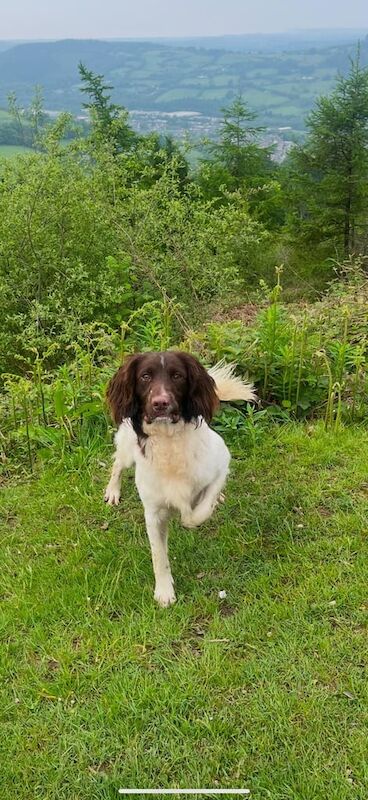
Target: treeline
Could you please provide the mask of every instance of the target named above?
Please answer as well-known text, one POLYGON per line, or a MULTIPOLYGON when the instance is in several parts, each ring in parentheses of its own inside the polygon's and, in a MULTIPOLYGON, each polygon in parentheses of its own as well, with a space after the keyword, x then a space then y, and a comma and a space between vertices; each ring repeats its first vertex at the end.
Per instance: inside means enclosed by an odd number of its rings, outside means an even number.
MULTIPOLYGON (((44 125, 41 95, 37 95, 28 115, 34 138, 35 151, 1 165, 0 200, 0 305, 5 310, 0 321, 0 367, 3 372, 24 373, 38 358, 51 367, 64 361, 96 322, 118 332, 127 320, 146 303, 162 300, 177 311, 176 316, 192 324, 209 315, 211 306, 238 302, 267 279, 281 261, 295 286, 322 289, 331 277, 333 266, 353 256, 366 253, 368 208, 368 71, 361 67, 357 56, 347 77, 338 79, 334 93, 318 101, 308 121, 308 136, 304 145, 296 145, 282 166, 273 162, 272 149, 260 146, 262 131, 253 114, 240 96, 224 111, 217 142, 205 142, 203 158, 193 168, 188 153, 172 139, 154 134, 140 137, 131 127, 127 110, 111 102, 111 87, 81 64, 80 74, 90 121, 89 132, 77 131, 70 115, 62 114, 54 124, 44 125)), ((15 123, 23 124, 21 112, 13 96, 12 113, 15 123)))
MULTIPOLYGON (((3 118, 0 117, 0 145, 11 145, 29 148, 38 149, 40 143, 39 139, 53 124, 50 115, 45 112, 43 106, 43 96, 42 87, 36 86, 34 92, 33 97, 30 103, 27 107, 23 107, 18 101, 15 92, 8 93, 8 114, 3 118)), ((77 135, 87 135, 89 128, 88 122, 79 121, 78 126, 70 126, 65 132, 65 136, 67 140, 73 138, 77 135)))

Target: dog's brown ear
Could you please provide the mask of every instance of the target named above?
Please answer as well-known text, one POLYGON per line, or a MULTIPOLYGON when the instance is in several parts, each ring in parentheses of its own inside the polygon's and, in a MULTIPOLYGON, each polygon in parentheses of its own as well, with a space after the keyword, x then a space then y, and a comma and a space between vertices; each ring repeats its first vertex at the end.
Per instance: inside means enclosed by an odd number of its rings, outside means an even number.
POLYGON ((185 419, 189 421, 194 418, 203 417, 208 424, 210 422, 219 404, 215 383, 213 379, 197 359, 188 353, 180 352, 176 353, 181 359, 187 371, 188 389, 185 404, 185 419))
POLYGON ((135 354, 127 357, 123 364, 117 371, 108 384, 106 395, 106 399, 110 409, 112 418, 117 426, 126 418, 133 418, 136 412, 136 369, 141 356, 140 354, 135 354))

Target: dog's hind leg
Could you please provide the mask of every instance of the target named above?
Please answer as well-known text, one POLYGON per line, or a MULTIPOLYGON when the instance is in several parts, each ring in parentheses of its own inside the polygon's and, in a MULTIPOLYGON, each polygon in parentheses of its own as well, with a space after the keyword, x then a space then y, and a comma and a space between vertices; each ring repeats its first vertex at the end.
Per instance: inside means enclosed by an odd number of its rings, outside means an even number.
POLYGON ((170 513, 168 509, 162 508, 145 508, 145 516, 147 532, 149 539, 151 550, 153 567, 155 579, 155 587, 154 598, 161 607, 167 607, 174 603, 176 599, 174 588, 174 584, 168 556, 168 524, 170 513))

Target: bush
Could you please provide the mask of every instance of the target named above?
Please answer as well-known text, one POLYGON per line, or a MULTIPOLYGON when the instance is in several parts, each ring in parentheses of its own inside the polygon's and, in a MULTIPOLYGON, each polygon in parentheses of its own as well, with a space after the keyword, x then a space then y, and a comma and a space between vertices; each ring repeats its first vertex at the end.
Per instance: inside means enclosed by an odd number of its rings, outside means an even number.
POLYGON ((8 312, 0 321, 0 371, 23 372, 35 348, 43 359, 48 352, 47 365, 52 367, 64 361, 70 344, 83 342, 83 329, 97 320, 117 330, 146 301, 178 298, 187 317, 193 321, 203 318, 203 307, 212 297, 223 297, 239 288, 242 277, 264 243, 266 235, 261 225, 251 219, 240 197, 227 207, 216 209, 211 202, 204 202, 198 189, 191 185, 184 187, 173 159, 154 183, 147 187, 142 177, 133 185, 131 159, 122 154, 115 156, 102 144, 100 150, 88 151, 85 141, 66 146, 59 144, 65 128, 61 119, 56 130, 50 130, 44 142, 45 151, 16 158, 5 165, 0 190, 0 304, 8 312))
POLYGON ((109 419, 104 401, 106 385, 124 355, 135 350, 166 349, 173 345, 180 337, 180 310, 175 304, 152 301, 131 314, 121 331, 120 336, 103 324, 94 324, 83 329, 83 347, 78 343, 69 346, 67 362, 50 371, 47 367, 48 353, 43 356, 36 352, 23 377, 9 373, 4 375, 4 390, 0 397, 0 411, 2 422, 0 437, 0 462, 4 474, 20 469, 33 470, 37 458, 52 460, 69 465, 71 459, 74 466, 83 465, 87 459, 112 438, 109 419))
POLYGON ((210 362, 222 359, 237 363, 243 372, 248 372, 255 384, 262 403, 275 414, 275 404, 284 412, 296 418, 325 414, 326 427, 339 423, 342 416, 348 420, 362 419, 367 412, 368 364, 367 338, 368 334, 368 294, 364 275, 355 269, 354 283, 335 282, 324 300, 318 304, 301 307, 283 306, 280 301, 281 291, 281 269, 277 270, 277 286, 271 291, 265 286, 266 306, 261 309, 254 324, 249 327, 236 320, 221 324, 209 323, 203 331, 188 338, 188 345, 210 362), (360 303, 355 299, 358 292, 360 303))
POLYGON ((50 372, 45 367, 45 361, 36 354, 26 377, 6 376, 6 390, 1 399, 3 422, 1 443, 3 467, 6 472, 13 469, 14 462, 32 469, 36 455, 81 463, 111 438, 108 416, 104 410, 104 394, 107 381, 126 353, 136 350, 158 350, 178 346, 192 351, 209 365, 223 358, 238 365, 238 370, 255 382, 263 409, 259 410, 235 403, 226 404, 214 421, 215 428, 231 440, 234 451, 254 446, 270 418, 282 420, 323 416, 326 429, 338 430, 342 421, 349 422, 365 419, 367 412, 368 368, 368 291, 364 273, 355 268, 353 275, 348 271, 347 280, 333 284, 327 297, 318 304, 302 307, 284 307, 281 302, 281 269, 277 271, 277 284, 273 290, 264 287, 263 305, 254 324, 247 326, 237 320, 224 323, 209 323, 199 331, 186 331, 179 306, 168 302, 151 301, 130 315, 119 335, 107 327, 95 325, 84 331, 84 345, 74 344, 70 350, 69 362, 50 372), (359 294, 359 303, 353 300, 359 294))

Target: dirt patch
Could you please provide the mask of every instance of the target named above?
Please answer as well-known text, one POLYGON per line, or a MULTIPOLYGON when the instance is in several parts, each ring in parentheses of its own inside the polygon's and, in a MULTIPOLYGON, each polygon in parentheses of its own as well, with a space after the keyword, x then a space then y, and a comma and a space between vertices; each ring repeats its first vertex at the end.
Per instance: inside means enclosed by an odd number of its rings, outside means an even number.
POLYGON ((254 321, 260 309, 259 305, 251 303, 247 303, 242 305, 233 307, 233 308, 216 312, 213 317, 213 321, 219 323, 228 322, 234 320, 238 320, 242 322, 246 325, 251 325, 254 321))

